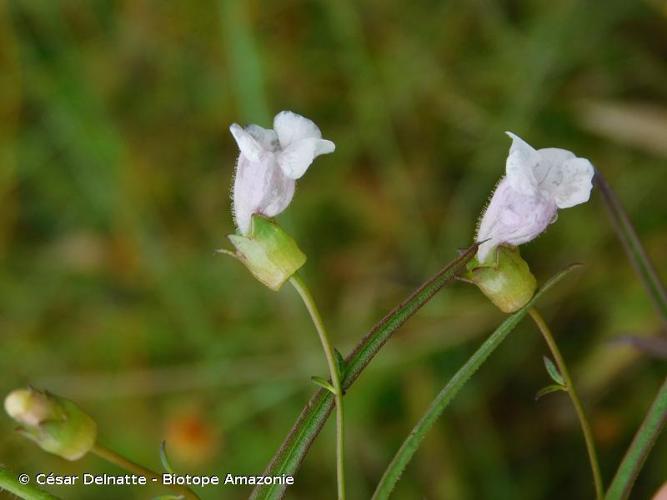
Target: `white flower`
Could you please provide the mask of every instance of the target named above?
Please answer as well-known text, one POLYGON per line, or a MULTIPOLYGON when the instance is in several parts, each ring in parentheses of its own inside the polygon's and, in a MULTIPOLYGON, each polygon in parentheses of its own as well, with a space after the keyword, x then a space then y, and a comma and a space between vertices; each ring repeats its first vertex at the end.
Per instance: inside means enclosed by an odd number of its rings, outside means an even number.
POLYGON ((252 215, 259 214, 269 217, 273 217, 284 211, 291 201, 294 194, 296 180, 302 177, 316 156, 333 152, 335 148, 334 142, 322 139, 320 130, 311 120, 289 111, 282 111, 275 116, 272 130, 253 125, 243 128, 236 124, 231 125, 230 130, 240 149, 236 170, 232 197, 235 222, 242 234, 247 235, 251 229, 252 215))
POLYGON ((479 224, 476 240, 481 243, 477 257, 480 262, 484 262, 494 249, 501 244, 516 246, 533 240, 557 219, 557 209, 568 208, 588 201, 592 187, 593 167, 589 160, 577 157, 569 151, 557 148, 547 148, 536 150, 516 135, 506 132, 513 139, 506 165, 506 176, 501 179, 479 224))

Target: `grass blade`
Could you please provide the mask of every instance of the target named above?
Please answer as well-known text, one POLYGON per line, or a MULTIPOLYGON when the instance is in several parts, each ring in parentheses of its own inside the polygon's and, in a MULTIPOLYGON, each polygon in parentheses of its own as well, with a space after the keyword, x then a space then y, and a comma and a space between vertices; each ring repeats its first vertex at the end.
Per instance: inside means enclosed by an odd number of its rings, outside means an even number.
POLYGON ((549 280, 522 309, 513 314, 506 319, 456 373, 436 397, 422 418, 412 430, 385 471, 379 483, 373 496, 373 500, 387 499, 395 486, 405 468, 412 458, 430 429, 459 391, 492 353, 525 316, 532 305, 539 299, 541 295, 558 282, 578 265, 574 265, 562 271, 549 280))
POLYGON ((600 171, 596 169, 594 180, 600 192, 617 235, 624 247, 629 259, 639 276, 665 324, 667 324, 667 293, 634 228, 621 203, 616 194, 611 188, 600 171))
POLYGON ((270 107, 265 88, 265 78, 261 53, 258 47, 258 40, 254 32, 249 12, 249 4, 240 0, 219 0, 219 15, 222 32, 229 62, 230 72, 235 100, 238 104, 241 118, 247 122, 267 124, 271 121, 270 107))
POLYGON ((610 486, 606 495, 606 500, 619 500, 628 498, 635 480, 649 453, 666 423, 667 419, 667 378, 666 378, 634 438, 623 459, 610 486))
MULTIPOLYGON (((345 361, 346 368, 343 383, 343 390, 348 389, 394 332, 418 310, 430 300, 440 289, 453 280, 477 251, 477 244, 469 248, 416 290, 404 301, 396 307, 371 329, 345 361)), ((304 408, 278 451, 265 470, 264 475, 295 474, 313 442, 321 430, 333 407, 333 396, 327 390, 321 390, 314 394, 304 408)), ((286 485, 275 485, 257 486, 250 498, 263 500, 281 498, 285 491, 286 485)))
POLYGON ((0 491, 7 491, 20 498, 28 500, 58 500, 58 497, 50 494, 30 484, 23 484, 18 478, 20 475, 13 473, 2 467, 0 467, 0 491))
MULTIPOLYGON (((624 247, 629 259, 639 276, 663 321, 667 325, 667 293, 634 228, 620 201, 600 171, 596 169, 594 180, 601 194, 617 235, 624 247)), ((667 378, 666 378, 627 451, 613 479, 606 496, 607 500, 615 500, 628 498, 633 485, 648 455, 665 425, 667 418, 667 378)))

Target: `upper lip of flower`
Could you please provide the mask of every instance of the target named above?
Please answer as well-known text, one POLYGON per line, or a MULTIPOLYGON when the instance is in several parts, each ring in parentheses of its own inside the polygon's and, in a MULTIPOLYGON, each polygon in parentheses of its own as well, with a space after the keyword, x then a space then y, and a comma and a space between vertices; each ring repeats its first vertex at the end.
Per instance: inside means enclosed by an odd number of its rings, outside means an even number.
POLYGON ((310 120, 289 111, 281 111, 274 119, 274 129, 265 129, 257 125, 250 125, 244 128, 235 123, 230 126, 230 130, 236 141, 242 154, 251 161, 259 161, 269 155, 273 155, 284 174, 292 179, 299 179, 306 171, 316 156, 333 152, 336 146, 331 140, 322 139, 321 132, 317 126, 310 120))
POLYGON ((505 132, 513 140, 507 160, 506 169, 507 177, 513 188, 520 192, 537 195, 554 201, 559 208, 568 208, 588 201, 592 187, 593 168, 589 160, 577 157, 570 151, 559 148, 544 148, 536 150, 517 135, 510 132, 505 132))

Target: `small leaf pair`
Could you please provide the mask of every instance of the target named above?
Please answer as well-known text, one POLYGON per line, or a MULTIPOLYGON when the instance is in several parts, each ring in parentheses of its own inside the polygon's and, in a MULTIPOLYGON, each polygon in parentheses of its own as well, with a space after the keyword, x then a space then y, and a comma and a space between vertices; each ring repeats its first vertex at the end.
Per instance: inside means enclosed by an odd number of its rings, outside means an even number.
MULTIPOLYGON (((344 381, 346 373, 346 364, 345 360, 340 352, 336 348, 334 350, 339 378, 341 382, 344 381)), ((336 391, 332 384, 327 380, 321 377, 317 376, 312 376, 311 379, 312 382, 330 392, 336 396, 336 391)))
POLYGON ((555 383, 544 387, 537 392, 535 398, 537 400, 548 394, 555 392, 568 390, 564 380, 560 372, 551 359, 545 356, 543 358, 545 367, 550 377, 555 383))

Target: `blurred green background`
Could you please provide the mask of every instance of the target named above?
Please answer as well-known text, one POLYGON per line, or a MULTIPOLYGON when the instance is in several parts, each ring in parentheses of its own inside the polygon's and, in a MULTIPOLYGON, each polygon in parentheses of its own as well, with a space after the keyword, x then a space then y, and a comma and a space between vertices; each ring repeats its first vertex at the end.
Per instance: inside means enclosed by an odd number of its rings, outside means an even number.
MULTIPOLYGON (((99 421, 101 442, 150 467, 159 468, 159 442, 167 438, 172 460, 181 472, 260 474, 313 390, 308 376, 327 373, 319 343, 302 304, 291 287, 275 293, 259 285, 239 263, 215 252, 233 229, 228 197, 237 150, 227 128, 232 121, 270 126, 274 113, 287 108, 312 118, 337 145, 336 153, 318 159, 301 182, 292 207, 278 218, 310 257, 304 272, 340 350, 347 353, 377 319, 472 240, 477 217, 503 170, 509 140, 502 132, 512 129, 536 147, 561 146, 591 159, 620 194, 662 276, 667 278, 667 5, 661 1, 321 0, 185 2, 160 0, 90 1, 17 0, 0 2, 0 392, 30 383, 75 400, 99 421)), ((547 349, 534 326, 525 320, 452 404, 399 482, 396 499, 531 499, 592 498, 592 484, 583 442, 567 396, 560 393, 535 402, 534 393, 549 382, 541 360, 547 349)), ((545 235, 521 250, 541 282, 572 261, 585 262, 585 268, 548 295, 541 305, 572 368, 593 424, 605 480, 609 481, 666 371, 665 363, 612 340, 620 335, 656 336, 661 325, 611 229, 598 194, 590 203, 565 211, 545 235)), ((438 390, 503 318, 477 290, 461 283, 441 293, 401 329, 347 395, 348 478, 351 499, 368 498, 390 458, 438 390)), ((45 453, 13 432, 13 422, 0 417, 0 461, 16 471, 121 472, 92 456, 71 464, 45 453)), ((331 420, 308 456, 288 499, 334 498, 334 434, 331 420)), ((640 475, 633 498, 648 498, 667 477, 667 440, 663 435, 640 475)), ((150 498, 147 489, 51 488, 66 498, 150 498)), ((245 498, 248 488, 203 491, 202 498, 245 498)))

